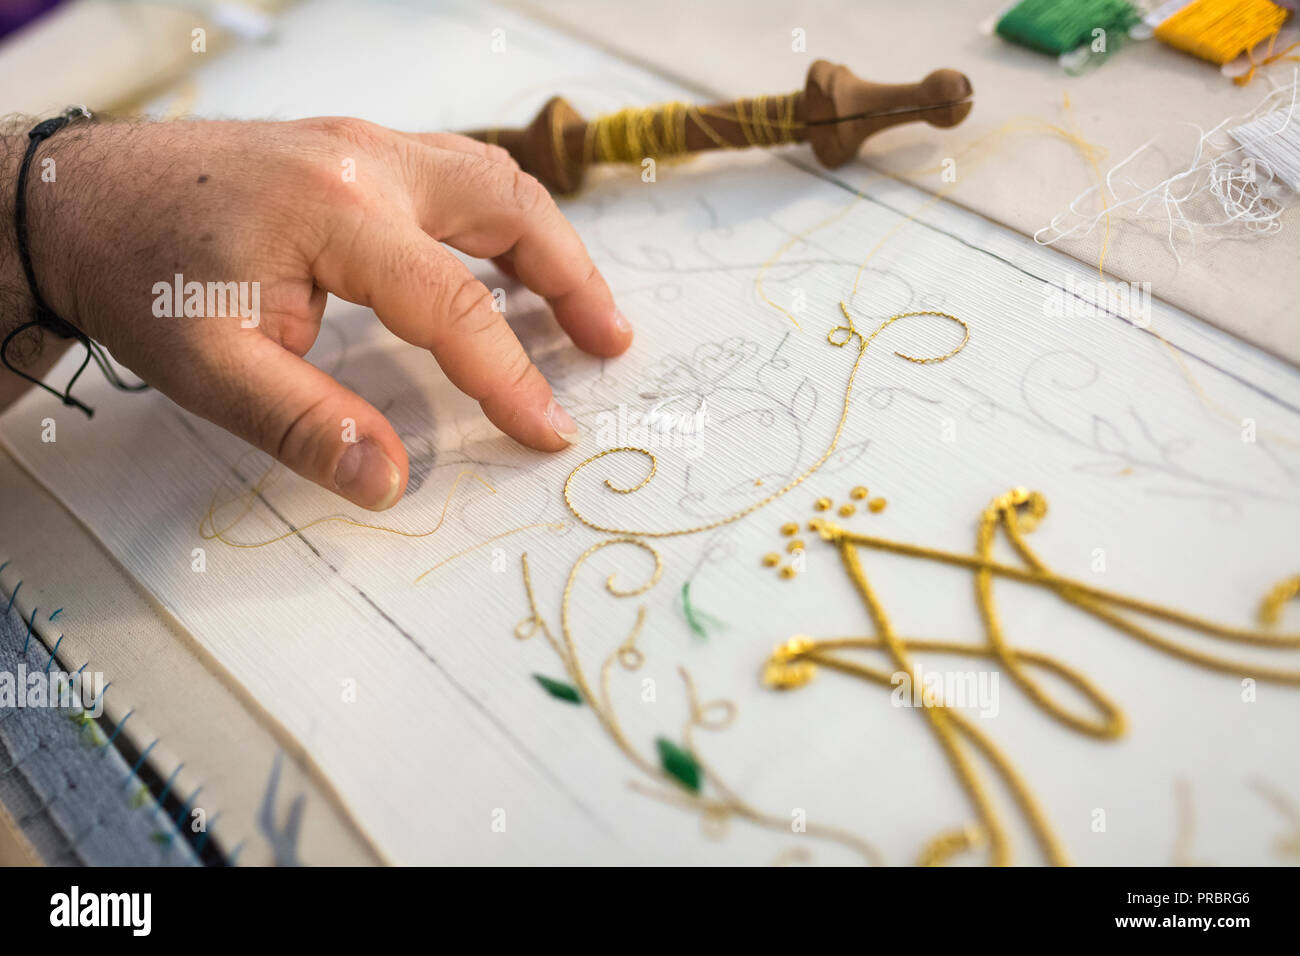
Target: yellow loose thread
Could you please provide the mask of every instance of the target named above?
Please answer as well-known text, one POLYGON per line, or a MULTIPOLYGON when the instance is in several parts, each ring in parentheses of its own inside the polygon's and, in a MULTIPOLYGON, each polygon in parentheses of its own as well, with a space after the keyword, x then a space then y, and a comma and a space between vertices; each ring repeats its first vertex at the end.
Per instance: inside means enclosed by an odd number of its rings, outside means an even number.
MULTIPOLYGON (((215 540, 234 548, 248 550, 266 547, 295 536, 306 530, 328 523, 338 523, 349 527, 417 539, 431 536, 440 530, 445 523, 452 499, 465 478, 473 478, 495 495, 496 490, 477 473, 467 470, 460 472, 448 490, 437 520, 433 527, 423 531, 411 531, 375 523, 360 521, 345 515, 328 515, 314 519, 276 536, 257 542, 238 541, 229 537, 228 533, 246 519, 258 497, 272 487, 282 472, 280 466, 273 464, 248 490, 224 502, 217 504, 225 483, 219 485, 199 526, 200 536, 205 540, 215 540), (235 518, 218 527, 217 512, 237 502, 243 502, 235 518)), ((434 571, 497 540, 529 530, 542 529, 561 531, 568 525, 563 520, 528 524, 506 530, 451 555, 420 574, 412 583, 418 583, 434 571)))
POLYGON ((1261 59, 1256 59, 1253 50, 1247 50, 1246 54, 1250 63, 1250 69, 1245 73, 1234 78, 1234 84, 1242 86, 1248 85, 1259 68, 1282 60, 1294 62, 1300 58, 1289 54, 1300 46, 1300 41, 1294 42, 1283 49, 1275 52, 1277 34, 1274 34, 1269 40, 1268 48, 1263 54, 1261 59))
POLYGON ((226 534, 249 515, 257 498, 273 485, 280 473, 280 466, 272 465, 246 492, 220 504, 217 503, 225 483, 219 485, 199 526, 200 536, 205 540, 217 540, 231 547, 243 549, 255 549, 277 543, 319 525, 336 522, 355 528, 377 531, 409 538, 421 538, 430 536, 440 530, 445 521, 452 498, 464 479, 473 478, 495 495, 495 490, 485 479, 471 471, 463 471, 457 476, 448 492, 436 523, 428 530, 415 532, 378 524, 361 521, 344 515, 329 515, 320 517, 299 525, 295 529, 258 542, 246 542, 230 539, 226 534), (217 526, 216 512, 234 503, 243 498, 242 506, 235 518, 221 527, 217 526))
POLYGON ((507 530, 487 538, 469 547, 451 555, 429 568, 417 576, 412 583, 417 584, 426 577, 444 566, 489 544, 515 534, 529 530, 544 529, 556 532, 564 530, 567 526, 566 522, 543 522, 525 525, 507 530))
POLYGON ((1287 821, 1288 831, 1275 839, 1275 851, 1280 856, 1300 860, 1300 808, 1286 793, 1263 779, 1252 780, 1252 787, 1287 821))
POLYGON ((1179 778, 1174 785, 1176 821, 1174 845, 1171 854, 1171 865, 1182 867, 1191 867, 1207 865, 1199 861, 1192 852, 1195 841, 1195 809, 1190 782, 1183 778, 1179 778))

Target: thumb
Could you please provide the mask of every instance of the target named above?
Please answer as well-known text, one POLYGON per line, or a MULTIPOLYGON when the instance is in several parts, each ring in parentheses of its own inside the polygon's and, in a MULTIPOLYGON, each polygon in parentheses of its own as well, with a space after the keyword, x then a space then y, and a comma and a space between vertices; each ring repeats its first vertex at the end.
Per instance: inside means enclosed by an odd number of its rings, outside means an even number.
POLYGON ((236 333, 237 357, 205 363, 214 370, 212 378, 177 399, 182 405, 261 449, 300 475, 362 507, 379 512, 397 503, 407 483, 408 465, 405 449, 392 426, 377 409, 328 375, 258 332, 236 333))

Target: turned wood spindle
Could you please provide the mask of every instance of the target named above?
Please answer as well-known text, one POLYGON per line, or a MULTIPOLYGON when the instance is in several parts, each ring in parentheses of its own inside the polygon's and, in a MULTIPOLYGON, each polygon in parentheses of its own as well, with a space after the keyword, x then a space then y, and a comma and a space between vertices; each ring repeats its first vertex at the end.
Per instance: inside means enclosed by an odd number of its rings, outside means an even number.
MULTIPOLYGON (((645 141, 661 143, 679 141, 686 154, 727 147, 808 143, 820 164, 833 169, 851 160, 867 138, 886 128, 921 120, 943 129, 957 125, 971 112, 973 91, 969 80, 960 72, 941 68, 914 84, 878 84, 862 80, 845 67, 820 60, 810 66, 805 89, 792 95, 726 102, 697 109, 676 104, 645 111, 638 118, 645 141)), ((470 131, 464 135, 504 147, 525 171, 537 177, 552 192, 563 194, 579 189, 589 163, 631 158, 603 156, 591 126, 602 121, 587 121, 559 96, 548 101, 533 121, 524 129, 494 129, 470 131)), ((681 148, 661 155, 681 154, 681 148)))

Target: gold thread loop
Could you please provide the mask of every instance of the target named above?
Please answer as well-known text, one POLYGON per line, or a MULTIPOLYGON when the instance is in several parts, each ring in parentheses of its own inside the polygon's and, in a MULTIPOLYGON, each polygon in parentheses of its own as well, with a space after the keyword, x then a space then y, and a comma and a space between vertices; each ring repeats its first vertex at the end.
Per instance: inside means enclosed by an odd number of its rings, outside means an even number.
POLYGON ((1275 626, 1280 622, 1283 608, 1287 602, 1300 596, 1300 574, 1278 582, 1262 600, 1258 614, 1260 622, 1266 626, 1275 626))
POLYGON ((657 457, 649 450, 633 446, 622 446, 608 449, 591 456, 573 470, 566 481, 564 488, 567 497, 568 488, 578 471, 597 460, 611 454, 622 452, 631 452, 643 455, 650 460, 650 469, 648 473, 640 482, 633 486, 624 488, 613 484, 609 478, 604 479, 604 483, 609 490, 619 494, 631 494, 646 486, 655 476, 657 472, 657 457))
POLYGON ((734 702, 726 699, 717 699, 701 703, 698 697, 693 679, 685 667, 679 667, 678 671, 684 682, 688 699, 690 714, 690 724, 707 730, 716 731, 725 729, 733 723, 737 715, 737 708, 734 702))
MULTIPOLYGON (((956 316, 944 312, 929 310, 920 310, 901 313, 892 316, 883 321, 872 333, 863 340, 863 349, 887 327, 900 320, 911 317, 928 315, 944 318, 956 323, 962 327, 964 332, 963 338, 957 346, 942 355, 927 357, 919 357, 898 351, 893 352, 896 356, 917 364, 936 364, 951 358, 964 349, 970 338, 970 330, 968 324, 956 316)), ((841 311, 849 318, 849 311, 845 302, 840 301, 841 311)), ((850 328, 852 323, 850 318, 850 328)))
MULTIPOLYGON (((658 551, 644 542, 635 538, 624 537, 613 539, 605 543, 611 544, 620 543, 627 543, 639 548, 652 556, 655 563, 654 571, 649 579, 643 584, 635 588, 623 590, 616 586, 615 581, 618 572, 611 573, 606 580, 605 587, 610 594, 621 598, 638 596, 651 590, 659 581, 663 572, 663 563, 662 558, 658 551)), ((639 627, 643 615, 638 617, 637 627, 639 627)))

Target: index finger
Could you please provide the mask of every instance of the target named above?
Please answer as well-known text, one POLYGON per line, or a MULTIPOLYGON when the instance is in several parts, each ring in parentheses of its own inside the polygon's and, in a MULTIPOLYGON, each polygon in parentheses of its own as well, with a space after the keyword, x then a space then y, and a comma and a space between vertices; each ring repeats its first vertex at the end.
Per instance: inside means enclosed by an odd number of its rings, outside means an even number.
POLYGON ((609 287, 591 259, 580 237, 543 186, 533 177, 510 165, 479 155, 436 148, 412 151, 414 168, 410 172, 420 226, 427 234, 469 255, 482 258, 505 256, 524 285, 548 301, 565 333, 585 352, 604 357, 612 357, 625 351, 633 339, 631 326, 616 306, 609 287))

